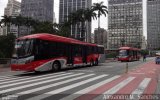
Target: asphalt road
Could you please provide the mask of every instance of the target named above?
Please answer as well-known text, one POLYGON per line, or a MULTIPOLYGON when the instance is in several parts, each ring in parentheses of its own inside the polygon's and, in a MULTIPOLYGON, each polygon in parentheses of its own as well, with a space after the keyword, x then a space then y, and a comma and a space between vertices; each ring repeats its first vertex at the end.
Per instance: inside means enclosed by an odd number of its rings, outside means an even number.
MULTIPOLYGON (((98 65, 100 66, 89 67, 85 67, 69 69, 63 70, 59 72, 54 73, 50 72, 38 73, 39 74, 35 73, 13 72, 6 72, 0 73, 0 95, 1 99, 11 99, 18 98, 18 100, 41 100, 39 99, 48 100, 74 100, 72 99, 81 100, 92 100, 94 97, 94 100, 100 100, 104 97, 103 93, 106 93, 111 95, 114 94, 125 87, 125 86, 128 88, 127 84, 133 84, 133 80, 135 83, 140 90, 134 90, 133 93, 138 91, 139 94, 142 94, 147 86, 151 80, 151 78, 146 78, 142 79, 142 83, 140 83, 140 79, 136 79, 136 77, 132 76, 128 76, 120 77, 125 74, 126 69, 126 63, 116 62, 111 62, 109 63, 105 63, 98 65), (147 85, 140 85, 143 84, 146 83, 147 85)), ((128 63, 129 71, 133 70, 141 65, 145 64, 154 59, 155 58, 148 58, 146 62, 141 61, 143 60, 128 63)))

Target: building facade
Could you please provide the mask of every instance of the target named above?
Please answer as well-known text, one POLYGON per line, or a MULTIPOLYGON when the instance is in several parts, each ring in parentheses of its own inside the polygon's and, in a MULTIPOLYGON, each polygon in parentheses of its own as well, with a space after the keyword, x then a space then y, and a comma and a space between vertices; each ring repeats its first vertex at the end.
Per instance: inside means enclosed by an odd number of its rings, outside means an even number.
POLYGON ((53 4, 54 6, 54 0, 22 0, 21 5, 21 15, 26 17, 30 17, 36 20, 43 21, 48 21, 53 22, 53 16, 54 12, 53 14, 54 9, 53 4))
MULTIPOLYGON (((30 17, 34 19, 35 20, 36 20, 43 22, 45 21, 52 22, 53 24, 54 20, 54 0, 22 0, 21 3, 21 15, 25 17, 30 17)), ((30 34, 32 29, 28 30, 28 28, 24 26, 23 25, 20 29, 20 33, 19 36, 22 36, 30 34)))
POLYGON ((99 28, 99 30, 96 28, 94 31, 94 41, 95 43, 100 45, 104 45, 105 49, 107 49, 107 45, 108 41, 107 43, 108 37, 107 31, 103 28, 99 28))
POLYGON ((108 9, 110 13, 107 15, 109 16, 108 19, 109 25, 108 23, 109 35, 109 49, 117 49, 122 46, 128 46, 140 48, 142 47, 143 29, 143 4, 142 0, 109 0, 108 5, 109 3, 109 5, 108 9))
POLYGON ((154 50, 155 49, 159 49, 160 47, 160 0, 147 0, 147 12, 148 10, 147 15, 147 41, 148 49, 154 50))
MULTIPOLYGON (((92 0, 60 0, 60 4, 59 8, 60 6, 59 15, 59 22, 60 24, 67 20, 67 16, 71 13, 77 11, 75 10, 81 9, 90 8, 92 3, 92 0)), ((81 24, 79 23, 80 24, 72 25, 71 28, 71 37, 78 39, 81 38, 81 29, 82 31, 81 27, 81 24)), ((91 42, 91 23, 87 22, 85 24, 85 41, 90 42, 91 42)))
MULTIPOLYGON (((6 8, 4 10, 4 15, 9 16, 16 17, 14 16, 19 16, 21 7, 21 3, 15 0, 8 0, 8 2, 6 8)), ((3 28, 3 35, 7 35, 7 32, 14 34, 16 36, 17 36, 18 28, 18 27, 14 25, 10 25, 10 26, 9 30, 5 25, 3 28)))
POLYGON ((146 50, 147 48, 147 42, 145 36, 143 36, 142 41, 142 47, 141 48, 142 50, 146 50))
POLYGON ((8 0, 8 2, 7 6, 4 10, 4 15, 11 16, 18 16, 20 12, 21 3, 19 1, 13 0, 8 0))

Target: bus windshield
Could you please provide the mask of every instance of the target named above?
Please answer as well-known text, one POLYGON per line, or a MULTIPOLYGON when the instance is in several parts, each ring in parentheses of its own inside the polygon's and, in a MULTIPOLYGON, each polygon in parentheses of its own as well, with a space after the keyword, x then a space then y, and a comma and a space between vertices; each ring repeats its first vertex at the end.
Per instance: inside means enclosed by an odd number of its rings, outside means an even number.
POLYGON ((120 50, 119 52, 119 56, 127 56, 127 50, 120 50))
POLYGON ((16 57, 17 58, 22 57, 31 56, 33 49, 33 40, 29 39, 25 39, 27 40, 17 40, 15 44, 15 49, 13 55, 14 59, 16 57))

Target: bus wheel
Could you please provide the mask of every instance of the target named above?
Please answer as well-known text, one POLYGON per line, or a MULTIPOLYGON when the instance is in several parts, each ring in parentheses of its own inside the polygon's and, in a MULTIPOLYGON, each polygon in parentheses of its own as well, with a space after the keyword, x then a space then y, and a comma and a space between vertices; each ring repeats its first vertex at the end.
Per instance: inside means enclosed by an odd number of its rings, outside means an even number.
POLYGON ((91 68, 94 64, 94 61, 92 59, 90 62, 90 66, 91 68))
POLYGON ((131 62, 132 60, 133 59, 129 58, 128 62, 131 62))
POLYGON ((57 61, 55 61, 52 66, 52 71, 59 71, 61 67, 60 63, 57 61))
POLYGON ((95 64, 95 66, 98 66, 98 59, 96 59, 95 64))

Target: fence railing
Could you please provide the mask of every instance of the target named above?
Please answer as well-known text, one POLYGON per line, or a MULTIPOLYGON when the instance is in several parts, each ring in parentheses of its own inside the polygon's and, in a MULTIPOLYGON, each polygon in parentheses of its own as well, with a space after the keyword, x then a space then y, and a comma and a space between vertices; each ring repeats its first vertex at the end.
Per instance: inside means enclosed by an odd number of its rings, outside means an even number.
POLYGON ((9 67, 11 62, 11 59, 9 58, 0 58, 0 67, 9 67))

